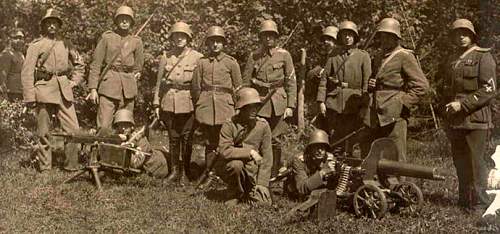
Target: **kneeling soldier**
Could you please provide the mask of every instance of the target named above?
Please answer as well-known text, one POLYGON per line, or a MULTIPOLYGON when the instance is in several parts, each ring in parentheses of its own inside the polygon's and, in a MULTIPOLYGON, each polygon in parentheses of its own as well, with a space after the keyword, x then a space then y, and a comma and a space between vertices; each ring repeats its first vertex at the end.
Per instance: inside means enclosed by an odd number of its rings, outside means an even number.
POLYGON ((260 202, 272 204, 268 187, 273 159, 271 140, 271 130, 268 123, 263 119, 256 116, 261 102, 259 94, 254 88, 242 88, 237 93, 236 109, 239 109, 239 113, 230 120, 224 123, 221 128, 218 152, 223 159, 224 165, 216 167, 217 172, 228 185, 230 191, 231 199, 226 202, 230 206, 242 201, 260 202))
POLYGON ((113 126, 116 134, 122 134, 126 140, 123 145, 130 146, 136 148, 138 151, 131 155, 131 168, 141 169, 149 175, 158 178, 165 178, 169 172, 166 159, 161 151, 153 149, 146 137, 142 134, 134 132, 134 124, 133 113, 127 109, 121 109, 116 112, 114 119, 113 126), (137 138, 130 140, 135 134, 140 134, 137 138), (144 153, 148 153, 150 155, 145 155, 144 153))
POLYGON ((316 129, 311 135, 308 143, 305 149, 304 154, 300 154, 294 157, 291 162, 290 165, 291 172, 285 182, 284 188, 286 193, 292 198, 299 199, 303 199, 309 195, 313 190, 326 187, 328 177, 334 174, 334 169, 328 165, 328 162, 335 159, 333 154, 329 153, 330 147, 328 134, 324 130, 316 129))

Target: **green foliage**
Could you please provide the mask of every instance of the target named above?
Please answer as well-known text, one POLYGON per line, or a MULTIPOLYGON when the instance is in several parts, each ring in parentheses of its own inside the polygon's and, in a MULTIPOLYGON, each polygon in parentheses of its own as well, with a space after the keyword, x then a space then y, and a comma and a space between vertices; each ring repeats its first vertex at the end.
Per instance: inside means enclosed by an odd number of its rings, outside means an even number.
POLYGON ((33 137, 34 132, 35 120, 34 116, 30 114, 23 110, 25 106, 20 102, 9 102, 6 100, 0 100, 0 136, 4 139, 0 141, 0 148, 9 148, 13 146, 22 145, 26 145, 33 143, 34 135, 33 137))

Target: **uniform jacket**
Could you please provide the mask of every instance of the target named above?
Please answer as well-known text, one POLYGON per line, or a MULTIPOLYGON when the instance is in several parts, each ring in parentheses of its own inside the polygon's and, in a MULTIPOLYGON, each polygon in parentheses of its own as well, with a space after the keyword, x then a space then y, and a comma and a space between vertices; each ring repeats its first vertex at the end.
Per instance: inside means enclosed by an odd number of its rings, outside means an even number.
POLYGON ((138 94, 137 82, 133 75, 142 71, 144 61, 143 46, 141 38, 132 35, 128 35, 123 37, 112 31, 105 31, 102 35, 95 49, 89 75, 88 86, 91 89, 98 89, 98 93, 107 97, 115 99, 121 99, 123 95, 127 99, 133 98, 138 94), (113 62, 110 70, 101 79, 101 70, 119 53, 118 57, 113 62))
POLYGON ((367 92, 368 80, 371 75, 371 62, 368 52, 355 48, 351 49, 345 50, 338 54, 329 58, 325 66, 325 70, 320 77, 320 82, 318 88, 317 101, 325 103, 327 108, 335 111, 338 113, 358 113, 361 107, 361 94, 367 92))
POLYGON ((156 85, 154 95, 153 105, 159 105, 163 111, 177 113, 189 113, 194 111, 193 101, 191 95, 192 79, 194 70, 198 61, 204 55, 193 49, 187 48, 179 56, 175 54, 173 50, 167 52, 160 60, 156 85), (179 59, 183 59, 178 64, 179 59), (176 86, 181 86, 184 88, 176 87, 176 86))
POLYGON ((196 108, 195 115, 198 122, 208 125, 220 125, 225 122, 234 115, 234 102, 232 92, 211 91, 207 90, 213 87, 219 87, 228 89, 227 91, 234 90, 242 84, 239 65, 233 57, 222 53, 215 57, 204 57, 199 60, 194 72, 192 86, 192 95, 196 108))
POLYGON ((407 116, 401 116, 416 104, 429 88, 429 84, 418 63, 411 50, 402 49, 402 47, 398 46, 392 51, 381 56, 376 57, 374 63, 377 72, 375 77, 377 81, 377 85, 375 89, 375 93, 371 99, 370 107, 374 106, 373 101, 375 101, 376 109, 368 108, 370 110, 365 112, 364 119, 366 125, 373 127, 377 121, 381 126, 385 126, 407 116), (381 70, 380 65, 396 50, 401 50, 391 58, 381 70), (374 110, 377 113, 369 113, 374 110))
POLYGON ((218 153, 226 160, 241 160, 245 163, 245 167, 247 170, 256 180, 256 185, 268 186, 270 177, 273 158, 271 142, 271 130, 269 125, 265 119, 258 118, 254 127, 250 131, 245 139, 241 143, 241 145, 236 145, 239 137, 244 132, 246 127, 242 124, 237 115, 223 124, 220 133, 218 153), (250 153, 252 149, 258 152, 263 158, 261 165, 257 167, 255 161, 251 160, 250 153))
POLYGON ((325 187, 326 183, 322 179, 319 172, 321 168, 320 166, 316 166, 306 162, 303 154, 299 154, 294 157, 291 162, 291 166, 292 172, 289 177, 287 183, 291 186, 290 190, 294 193, 298 193, 299 196, 304 197, 310 194, 313 190, 325 187))
POLYGON ((5 84, 7 88, 7 93, 15 93, 22 94, 21 72, 22 68, 25 58, 23 54, 14 50, 11 48, 6 48, 0 55, 0 85, 5 84))
POLYGON ((253 87, 257 89, 262 97, 265 97, 269 89, 262 86, 277 82, 283 82, 282 86, 277 88, 277 90, 270 99, 262 108, 259 112, 259 116, 266 117, 270 117, 273 110, 276 116, 282 116, 287 107, 295 108, 297 95, 296 78, 293 61, 289 52, 281 48, 274 48, 267 51, 261 48, 251 53, 247 60, 243 74, 243 85, 253 87))
POLYGON ((78 52, 70 45, 66 46, 64 42, 58 39, 54 40, 44 37, 32 42, 28 48, 26 58, 21 72, 21 76, 23 91, 24 102, 34 102, 60 104, 63 98, 68 101, 73 101, 73 94, 71 80, 77 85, 83 80, 84 66, 83 61, 78 52), (55 73, 49 80, 39 80, 35 82, 34 72, 38 59, 44 52, 49 54, 43 66, 47 72, 55 73), (57 73, 63 73, 69 70, 71 71, 71 78, 64 75, 57 75, 57 73))
POLYGON ((442 67, 441 76, 444 80, 444 84, 440 92, 442 95, 441 101, 442 105, 441 109, 446 118, 446 124, 448 128, 467 129, 487 129, 492 127, 490 102, 496 95, 496 63, 488 48, 487 49, 477 47, 461 58, 461 54, 453 54, 442 67), (444 105, 453 101, 459 101, 462 106, 462 110, 454 114, 446 114, 444 105))

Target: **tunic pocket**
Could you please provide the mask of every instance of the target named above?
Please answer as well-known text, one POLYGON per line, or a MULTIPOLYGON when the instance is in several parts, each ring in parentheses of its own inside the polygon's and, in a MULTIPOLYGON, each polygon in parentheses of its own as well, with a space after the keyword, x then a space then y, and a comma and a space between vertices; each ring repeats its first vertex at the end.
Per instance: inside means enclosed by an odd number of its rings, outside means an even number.
POLYGON ((474 91, 478 90, 479 87, 478 82, 478 78, 476 77, 465 77, 464 75, 463 80, 463 87, 465 91, 474 91))
POLYGON ((488 122, 489 111, 490 111, 488 107, 484 107, 474 112, 470 115, 470 121, 473 123, 488 123, 489 121, 488 122))

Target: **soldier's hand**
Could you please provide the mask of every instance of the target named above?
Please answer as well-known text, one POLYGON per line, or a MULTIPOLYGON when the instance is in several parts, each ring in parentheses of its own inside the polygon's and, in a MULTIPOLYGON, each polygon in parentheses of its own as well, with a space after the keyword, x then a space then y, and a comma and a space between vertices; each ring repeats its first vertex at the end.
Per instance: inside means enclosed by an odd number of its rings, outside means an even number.
POLYGON ((319 109, 321 114, 324 115, 326 114, 326 106, 324 102, 320 102, 319 105, 319 109))
POLYGON ((250 152, 250 154, 251 158, 255 161, 257 165, 260 165, 262 163, 262 159, 263 159, 261 155, 256 151, 252 149, 250 152))
POLYGON ((293 109, 288 107, 285 109, 285 111, 283 117, 285 119, 289 117, 292 117, 293 115, 293 109))
POLYGON ((376 85, 376 79, 372 78, 371 77, 368 81, 368 89, 372 89, 371 90, 375 89, 376 85))
POLYGON ((138 72, 134 74, 134 79, 137 80, 141 77, 141 73, 139 72, 138 72))
POLYGON ((446 112, 451 113, 456 113, 460 111, 461 109, 461 103, 457 101, 455 101, 448 103, 446 106, 446 112))
POLYGON ((91 89, 91 90, 89 94, 86 98, 86 100, 90 100, 93 103, 97 105, 99 103, 99 99, 98 94, 96 89, 91 89))
POLYGON ((320 171, 320 173, 319 171, 321 177, 324 181, 328 180, 329 177, 334 175, 335 170, 327 166, 325 167, 323 167, 320 171))

